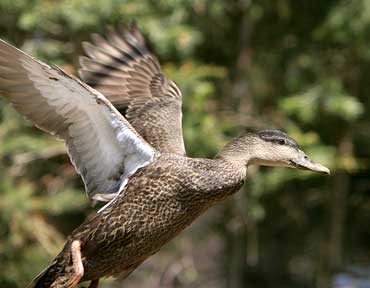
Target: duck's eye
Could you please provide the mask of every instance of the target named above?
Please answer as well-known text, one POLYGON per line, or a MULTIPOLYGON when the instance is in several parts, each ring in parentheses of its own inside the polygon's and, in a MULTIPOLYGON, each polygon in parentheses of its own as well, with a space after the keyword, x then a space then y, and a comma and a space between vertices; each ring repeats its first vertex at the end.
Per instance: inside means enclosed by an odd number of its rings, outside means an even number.
POLYGON ((283 145, 287 144, 285 143, 287 142, 283 139, 279 139, 278 142, 278 144, 283 145))

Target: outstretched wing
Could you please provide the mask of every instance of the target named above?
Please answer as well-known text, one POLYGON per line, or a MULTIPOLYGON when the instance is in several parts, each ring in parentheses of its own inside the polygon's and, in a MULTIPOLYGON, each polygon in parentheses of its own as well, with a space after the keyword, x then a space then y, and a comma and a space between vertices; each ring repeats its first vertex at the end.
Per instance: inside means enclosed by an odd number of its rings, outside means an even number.
POLYGON ((141 167, 145 166, 151 162, 155 154, 155 150, 146 142, 142 139, 127 121, 103 95, 60 70, 49 66, 38 61, 4 41, 0 40, 0 93, 6 96, 18 111, 40 128, 65 140, 70 158, 76 169, 84 181, 88 197, 104 201, 104 195, 118 192, 125 184, 129 176, 141 167))
POLYGON ((185 155, 185 150, 182 132, 182 97, 181 92, 174 82, 166 78, 156 58, 149 50, 142 35, 134 24, 118 33, 111 28, 108 28, 106 39, 96 34, 92 34, 92 43, 84 42, 83 47, 88 57, 80 57, 80 63, 82 68, 79 70, 80 76, 85 82, 105 95, 112 104, 119 110, 142 137, 156 149, 161 152, 167 152, 185 155))

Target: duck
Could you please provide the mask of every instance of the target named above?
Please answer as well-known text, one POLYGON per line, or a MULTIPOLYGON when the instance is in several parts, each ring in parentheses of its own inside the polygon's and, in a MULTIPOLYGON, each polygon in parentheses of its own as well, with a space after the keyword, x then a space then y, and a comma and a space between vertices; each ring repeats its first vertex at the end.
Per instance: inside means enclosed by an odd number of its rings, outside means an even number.
POLYGON ((331 173, 328 168, 311 160, 302 150, 294 139, 282 131, 271 129, 245 133, 226 144, 213 159, 187 157, 185 149, 182 130, 182 94, 175 82, 165 76, 156 57, 150 50, 137 25, 133 24, 120 29, 108 28, 105 37, 95 34, 91 36, 92 41, 82 43, 86 54, 80 58, 80 80, 56 66, 50 66, 34 58, 3 40, 0 40, 0 94, 8 100, 14 108, 37 127, 64 140, 72 164, 84 183, 87 196, 92 204, 103 203, 102 207, 89 217, 68 236, 65 246, 49 265, 29 284, 28 288, 75 288, 81 282, 90 281, 89 288, 97 288, 101 278, 113 276, 124 279, 142 263, 197 219, 211 207, 239 191, 243 184, 250 166, 277 166, 308 170, 324 174, 331 173))

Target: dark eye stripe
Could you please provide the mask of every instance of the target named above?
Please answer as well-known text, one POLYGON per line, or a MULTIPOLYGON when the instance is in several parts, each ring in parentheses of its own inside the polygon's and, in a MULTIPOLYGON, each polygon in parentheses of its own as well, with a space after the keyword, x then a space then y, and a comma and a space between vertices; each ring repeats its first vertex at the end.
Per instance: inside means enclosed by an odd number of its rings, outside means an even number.
POLYGON ((265 139, 263 140, 271 142, 281 145, 289 145, 287 141, 285 139, 279 138, 271 138, 269 139, 265 139))
POLYGON ((285 145, 290 146, 298 149, 298 145, 296 141, 286 134, 278 130, 262 130, 257 133, 261 139, 265 140, 266 141, 275 143, 281 145, 285 145))

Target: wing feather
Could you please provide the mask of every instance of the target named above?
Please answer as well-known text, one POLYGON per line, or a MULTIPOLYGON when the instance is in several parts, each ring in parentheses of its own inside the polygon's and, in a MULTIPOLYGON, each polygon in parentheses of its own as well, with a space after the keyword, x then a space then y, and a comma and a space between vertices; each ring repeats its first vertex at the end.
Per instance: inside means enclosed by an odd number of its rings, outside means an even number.
POLYGON ((40 128, 65 140, 69 156, 76 170, 81 176, 85 184, 87 193, 90 199, 105 199, 101 195, 116 193, 122 190, 129 176, 135 173, 139 168, 147 165, 152 162, 156 152, 134 129, 129 123, 103 95, 57 68, 53 68, 38 61, 4 41, 0 40, 0 92, 10 100, 14 108, 40 128))
POLYGON ((104 94, 119 111, 127 118, 130 123, 143 138, 156 149, 161 152, 169 152, 184 155, 185 151, 182 132, 182 97, 181 92, 173 81, 166 78, 162 71, 157 59, 148 49, 144 38, 136 26, 132 26, 121 29, 120 34, 109 26, 106 39, 96 34, 92 34, 92 43, 84 42, 83 47, 88 57, 80 57, 81 68, 79 72, 80 76, 84 81, 104 94))

